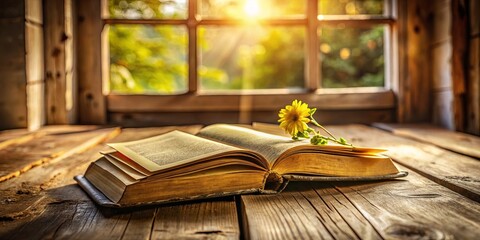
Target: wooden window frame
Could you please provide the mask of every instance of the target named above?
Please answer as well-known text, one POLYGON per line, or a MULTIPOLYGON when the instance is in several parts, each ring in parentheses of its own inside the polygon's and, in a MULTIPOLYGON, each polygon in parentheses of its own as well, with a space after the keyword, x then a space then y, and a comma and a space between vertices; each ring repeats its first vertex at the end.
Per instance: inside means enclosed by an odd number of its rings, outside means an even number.
MULTIPOLYGON (((392 57, 398 52, 397 29, 397 0, 385 0, 385 13, 381 16, 358 15, 352 16, 345 16, 329 15, 317 19, 317 0, 307 0, 307 8, 306 17, 301 19, 265 19, 259 20, 259 24, 272 25, 293 25, 306 26, 306 49, 318 49, 319 40, 316 31, 318 26, 343 24, 347 26, 375 26, 381 24, 388 26, 389 30, 386 36, 384 49, 385 59, 385 87, 373 87, 326 89, 320 88, 320 68, 311 66, 319 66, 321 59, 317 58, 317 51, 306 51, 305 88, 301 91, 294 92, 284 89, 225 91, 198 91, 197 68, 198 64, 197 35, 196 31, 197 26, 214 25, 245 25, 243 20, 229 20, 197 19, 195 15, 197 7, 197 1, 188 1, 189 7, 188 18, 179 20, 145 19, 117 19, 103 18, 105 11, 99 17, 103 31, 100 43, 102 66, 100 76, 102 84, 101 89, 104 101, 104 114, 89 121, 80 121, 90 123, 106 123, 107 113, 136 113, 175 112, 222 111, 276 111, 287 103, 294 99, 301 99, 322 110, 362 110, 389 109, 393 111, 397 108, 394 89, 398 89, 399 60, 392 57), (176 95, 120 94, 107 92, 109 59, 108 52, 108 40, 106 41, 105 33, 109 24, 187 25, 189 39, 188 48, 189 55, 188 62, 189 67, 188 76, 188 92, 176 95)), ((100 5, 100 9, 106 10, 105 5, 107 0, 103 0, 100 5)))

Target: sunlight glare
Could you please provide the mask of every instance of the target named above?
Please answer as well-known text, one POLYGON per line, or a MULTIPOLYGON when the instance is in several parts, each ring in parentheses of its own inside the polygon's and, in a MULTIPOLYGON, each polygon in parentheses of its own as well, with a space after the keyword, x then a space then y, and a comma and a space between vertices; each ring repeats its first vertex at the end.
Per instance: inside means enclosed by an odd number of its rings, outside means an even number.
POLYGON ((259 16, 260 10, 260 8, 257 0, 247 0, 244 6, 244 11, 247 16, 251 17, 255 17, 259 16))

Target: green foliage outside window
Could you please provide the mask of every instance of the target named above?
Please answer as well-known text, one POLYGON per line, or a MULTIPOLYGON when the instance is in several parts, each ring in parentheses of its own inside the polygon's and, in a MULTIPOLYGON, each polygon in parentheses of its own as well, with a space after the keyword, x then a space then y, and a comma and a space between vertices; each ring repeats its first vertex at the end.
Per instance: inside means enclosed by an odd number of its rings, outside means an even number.
MULTIPOLYGON (((198 27, 198 48, 199 56, 198 75, 200 88, 205 90, 214 89, 242 89, 303 88, 305 79, 305 27, 299 26, 269 27, 259 27, 255 28, 247 26, 245 31, 241 26, 198 27)), ((128 25, 109 24, 110 62, 110 90, 119 93, 135 93, 170 94, 186 92, 188 84, 188 39, 186 25, 162 25, 152 26, 132 24, 128 25)), ((356 28, 342 26, 328 27, 319 28, 319 52, 322 87, 332 88, 341 87, 384 86, 384 27, 356 28)), ((162 18, 185 19, 187 15, 187 0, 174 1, 158 0, 139 1, 135 0, 109 0, 109 10, 112 18, 162 18)), ((321 14, 330 14, 324 10, 330 6, 334 14, 364 13, 381 14, 382 1, 372 0, 363 2, 353 0, 333 1, 329 0, 319 4, 321 14)), ((300 9, 296 6, 294 12, 297 13, 300 9)))

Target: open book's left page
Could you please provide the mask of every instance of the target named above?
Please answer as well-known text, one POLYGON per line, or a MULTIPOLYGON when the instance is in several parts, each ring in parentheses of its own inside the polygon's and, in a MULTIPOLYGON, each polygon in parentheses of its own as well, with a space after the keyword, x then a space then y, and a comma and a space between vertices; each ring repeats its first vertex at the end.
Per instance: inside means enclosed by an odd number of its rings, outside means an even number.
POLYGON ((154 137, 136 141, 107 144, 151 172, 155 172, 184 164, 192 163, 201 159, 209 158, 230 151, 238 151, 238 148, 202 138, 179 131, 174 131, 154 137))

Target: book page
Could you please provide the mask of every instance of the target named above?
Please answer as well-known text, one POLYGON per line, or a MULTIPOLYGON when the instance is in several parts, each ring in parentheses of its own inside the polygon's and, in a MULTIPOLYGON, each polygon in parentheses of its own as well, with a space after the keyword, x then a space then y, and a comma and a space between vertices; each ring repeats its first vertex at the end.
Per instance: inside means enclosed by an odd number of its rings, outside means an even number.
POLYGON ((293 140, 289 137, 282 136, 233 125, 221 124, 216 124, 204 128, 197 135, 243 148, 249 149, 260 153, 272 165, 280 157, 285 157, 294 154, 306 152, 318 152, 341 155, 354 156, 374 155, 386 151, 385 149, 346 146, 334 144, 322 145, 314 145, 310 144, 309 139, 297 141, 293 140))
POLYGON ((214 156, 229 151, 239 150, 238 148, 231 146, 219 143, 182 132, 178 131, 174 131, 154 137, 141 140, 121 143, 107 144, 139 164, 146 169, 153 172, 169 168, 175 166, 214 156))
POLYGON ((293 147, 304 145, 308 142, 300 141, 295 141, 287 137, 279 136, 257 131, 247 128, 232 125, 222 124, 216 124, 203 128, 197 135, 201 137, 204 137, 243 148, 249 149, 259 153, 271 164, 284 152, 293 147))

